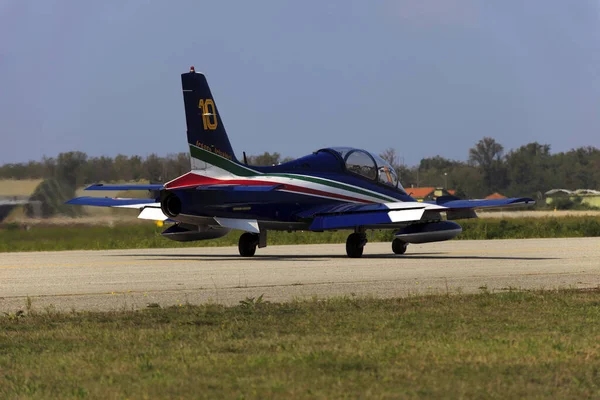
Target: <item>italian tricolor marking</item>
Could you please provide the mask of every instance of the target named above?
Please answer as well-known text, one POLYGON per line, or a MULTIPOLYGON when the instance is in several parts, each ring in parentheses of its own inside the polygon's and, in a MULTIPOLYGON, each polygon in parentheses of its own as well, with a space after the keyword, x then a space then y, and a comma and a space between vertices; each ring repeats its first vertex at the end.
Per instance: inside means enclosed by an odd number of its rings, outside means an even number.
POLYGON ((215 185, 224 184, 228 185, 269 186, 276 184, 283 185, 275 190, 277 190, 359 203, 376 203, 399 201, 393 197, 355 186, 324 178, 297 174, 275 173, 262 173, 190 144, 190 153, 192 158, 207 164, 205 169, 190 172, 165 184, 166 189, 177 189, 188 188, 206 185, 215 185))

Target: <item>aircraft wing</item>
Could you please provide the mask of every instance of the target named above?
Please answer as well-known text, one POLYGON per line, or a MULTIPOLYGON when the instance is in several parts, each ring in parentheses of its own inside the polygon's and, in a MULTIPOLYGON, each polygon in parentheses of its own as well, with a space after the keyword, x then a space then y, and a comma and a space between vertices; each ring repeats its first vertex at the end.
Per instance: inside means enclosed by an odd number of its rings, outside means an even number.
POLYGON ((346 204, 329 205, 313 208, 299 213, 298 217, 302 219, 313 219, 309 230, 318 231, 336 229, 348 229, 360 226, 375 228, 379 226, 385 228, 404 225, 408 223, 430 219, 427 214, 432 217, 437 216, 441 212, 447 212, 447 220, 472 218, 476 218, 475 209, 488 208, 499 208, 515 206, 531 205, 536 202, 530 198, 516 198, 481 200, 461 200, 453 197, 439 198, 437 203, 431 202, 405 202, 366 204, 344 203, 346 204))
POLYGON ((90 197, 86 196, 72 199, 66 202, 66 204, 77 205, 106 207, 129 208, 138 209, 140 213, 137 218, 159 221, 164 221, 169 218, 163 214, 160 203, 154 199, 132 198, 112 198, 90 197))
POLYGON ((452 197, 449 200, 447 195, 446 198, 442 197, 438 198, 435 204, 440 205, 450 210, 469 209, 492 208, 499 208, 516 206, 531 205, 535 204, 534 200, 530 198, 515 198, 495 199, 483 200, 485 199, 471 200, 463 200, 452 197))
POLYGON ((426 212, 431 211, 436 212, 443 211, 444 207, 438 205, 418 202, 397 202, 393 203, 361 204, 342 204, 317 207, 300 213, 297 216, 303 219, 313 219, 309 229, 313 231, 318 231, 334 229, 349 229, 358 226, 365 226, 369 227, 381 225, 381 228, 405 225, 407 223, 421 220, 426 212))
MULTIPOLYGON (((156 199, 142 198, 119 198, 97 197, 84 196, 72 199, 66 202, 66 204, 76 205, 123 208, 132 208, 141 211, 137 218, 159 221, 164 221, 169 219, 162 212, 160 203, 156 199)), ((109 184, 94 184, 84 189, 91 191, 130 191, 128 190, 158 191, 164 188, 164 184, 109 184)))

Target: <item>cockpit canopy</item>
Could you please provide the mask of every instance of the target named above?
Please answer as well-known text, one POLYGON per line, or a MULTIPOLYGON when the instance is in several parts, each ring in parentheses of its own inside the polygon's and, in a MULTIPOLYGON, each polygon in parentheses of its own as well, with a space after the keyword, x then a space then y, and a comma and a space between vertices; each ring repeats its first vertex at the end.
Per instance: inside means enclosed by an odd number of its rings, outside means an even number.
POLYGON ((399 183, 396 171, 387 161, 376 155, 363 150, 346 147, 332 147, 325 150, 333 151, 339 154, 344 161, 347 170, 354 173, 390 186, 402 188, 401 184, 399 183))

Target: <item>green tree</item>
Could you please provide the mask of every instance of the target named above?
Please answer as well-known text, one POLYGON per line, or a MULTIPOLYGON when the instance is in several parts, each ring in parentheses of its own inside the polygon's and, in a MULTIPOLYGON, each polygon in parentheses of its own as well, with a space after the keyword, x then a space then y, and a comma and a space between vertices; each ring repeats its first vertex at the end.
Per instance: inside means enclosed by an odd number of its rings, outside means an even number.
POLYGON ((414 175, 416 179, 416 185, 420 187, 432 186, 437 187, 442 187, 446 186, 451 187, 452 170, 464 164, 460 162, 439 156, 429 158, 423 158, 420 162, 418 167, 415 171, 414 175))
POLYGON ((129 170, 131 174, 131 179, 135 181, 138 181, 143 178, 143 161, 141 157, 139 156, 131 156, 128 161, 129 169, 129 170))
POLYGON ((438 155, 430 158, 423 158, 420 162, 419 169, 424 171, 431 170, 435 170, 438 172, 442 172, 455 167, 461 164, 460 162, 448 159, 438 155))
POLYGON ((74 217, 83 215, 84 211, 81 207, 73 207, 64 203, 75 196, 75 191, 74 187, 70 186, 64 181, 53 178, 49 178, 42 181, 36 188, 34 192, 30 197, 31 203, 27 204, 25 208, 25 212, 28 217, 38 217, 47 218, 58 215, 64 215, 74 217))
POLYGON ((456 190, 456 196, 463 198, 482 198, 489 194, 482 184, 483 180, 483 177, 479 169, 466 164, 461 164, 448 171, 448 188, 456 190))
POLYGON ((484 137, 474 147, 469 150, 469 162, 477 166, 481 169, 484 179, 484 183, 485 189, 489 192, 500 191, 504 190, 507 184, 507 175, 505 165, 502 158, 504 149, 502 145, 496 142, 494 138, 484 137))
POLYGON ((248 156, 248 165, 264 166, 268 166, 279 165, 281 157, 280 153, 275 152, 275 153, 264 152, 262 155, 254 156, 248 156))
POLYGON ((149 155, 146 159, 143 164, 144 177, 152 183, 163 183, 163 167, 161 159, 154 153, 149 155))
POLYGON ((190 159, 188 153, 179 153, 177 154, 169 154, 166 158, 162 160, 163 166, 163 180, 167 181, 175 178, 184 174, 185 173, 190 171, 190 159))
POLYGON ((122 154, 118 154, 114 159, 113 164, 113 168, 116 180, 130 181, 134 179, 133 175, 133 171, 131 167, 129 157, 122 154))
POLYGON ((550 153, 550 145, 533 142, 520 147, 508 153, 506 157, 506 166, 508 173, 508 179, 510 183, 507 194, 517 196, 531 195, 535 196, 538 193, 542 193, 550 189, 550 182, 553 175, 552 159, 550 153))
POLYGON ((71 188, 75 188, 84 182, 85 172, 83 167, 87 164, 87 157, 86 153, 75 151, 72 152, 62 153, 58 155, 56 163, 56 170, 55 175, 58 180, 71 188))

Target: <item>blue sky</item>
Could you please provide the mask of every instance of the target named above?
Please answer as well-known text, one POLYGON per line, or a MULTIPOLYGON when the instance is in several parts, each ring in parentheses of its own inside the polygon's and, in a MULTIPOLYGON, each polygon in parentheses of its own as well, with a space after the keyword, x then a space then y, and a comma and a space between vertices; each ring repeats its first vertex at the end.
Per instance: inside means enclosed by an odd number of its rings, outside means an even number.
POLYGON ((75 150, 97 155, 168 153, 187 151, 180 77, 192 65, 205 72, 236 153, 256 154, 266 151, 297 157, 326 146, 347 145, 379 152, 393 146, 407 165, 417 164, 421 158, 438 155, 465 161, 469 148, 485 135, 493 137, 508 149, 533 141, 550 144, 554 152, 590 145, 600 147, 600 3, 596 1, 512 1, 438 0, 424 1, 216 1, 180 0, 175 2, 107 1, 0 1, 0 164, 56 156, 59 152, 75 150))

